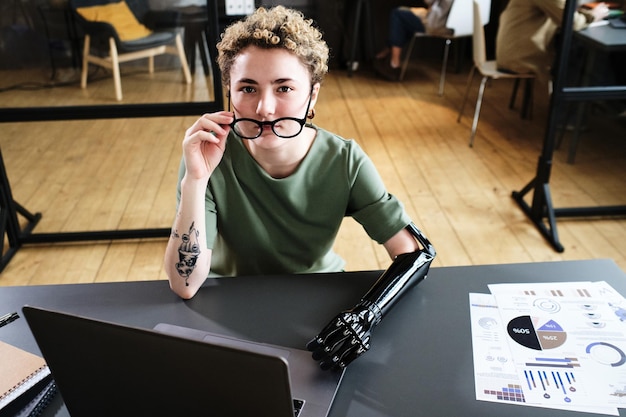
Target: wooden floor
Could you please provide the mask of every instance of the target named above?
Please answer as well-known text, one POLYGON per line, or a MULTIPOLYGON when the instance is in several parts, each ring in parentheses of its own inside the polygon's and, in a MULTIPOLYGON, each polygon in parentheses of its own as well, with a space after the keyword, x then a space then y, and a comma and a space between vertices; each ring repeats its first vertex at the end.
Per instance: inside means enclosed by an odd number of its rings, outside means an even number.
MULTIPOLYGON (((439 251, 434 266, 447 266, 604 258, 611 258, 626 271, 626 222, 624 218, 588 219, 558 219, 558 233, 565 250, 562 254, 553 250, 511 198, 511 191, 520 190, 533 179, 544 136, 548 103, 545 86, 536 86, 533 120, 522 120, 517 111, 507 108, 512 85, 504 79, 488 85, 474 148, 468 148, 469 131, 477 87, 475 83, 463 119, 457 124, 457 109, 463 96, 468 70, 448 74, 444 97, 437 96, 438 62, 413 61, 403 83, 391 83, 377 79, 366 67, 348 77, 343 70, 332 70, 322 88, 314 122, 347 138, 355 138, 375 162, 390 192, 399 197, 414 220, 430 238, 439 251)), ((34 232, 44 232, 169 227, 174 216, 176 176, 184 131, 196 117, 13 123, 0 124, 0 144, 15 200, 30 211, 44 214, 34 232)), ((0 285, 24 285, 165 279, 162 263, 165 239, 148 239, 141 241, 90 242, 23 246, 0 275, 0 285)), ((550 187, 555 208, 626 204, 626 122, 598 106, 589 119, 574 164, 566 163, 569 133, 555 154, 550 187)), ((202 100, 211 95, 205 78, 197 72, 193 86, 184 86, 179 70, 162 71, 150 76, 133 68, 121 77, 126 102, 202 100)), ((83 91, 76 85, 36 90, 16 90, 0 93, 0 106, 30 106, 51 104, 114 104, 112 80, 102 76, 83 91)), ((337 240, 336 249, 347 261, 347 270, 380 269, 390 264, 383 250, 371 242, 357 223, 347 218, 337 240)), ((5 72, 0 75, 4 81, 21 76, 5 72)))

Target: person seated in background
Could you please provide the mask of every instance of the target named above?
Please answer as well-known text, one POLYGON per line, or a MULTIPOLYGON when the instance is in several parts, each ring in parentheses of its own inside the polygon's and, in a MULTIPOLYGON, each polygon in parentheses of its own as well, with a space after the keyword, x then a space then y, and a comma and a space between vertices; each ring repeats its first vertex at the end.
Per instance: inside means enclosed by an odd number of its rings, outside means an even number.
MULTIPOLYGON (((510 0, 499 19, 499 26, 496 38, 496 60, 498 69, 515 73, 534 73, 539 80, 546 83, 550 81, 551 68, 555 58, 555 52, 554 39, 558 29, 561 26, 566 0, 510 0)), ((573 30, 581 30, 593 22, 601 20, 608 16, 609 10, 606 4, 600 3, 593 9, 579 8, 574 17, 573 24, 573 30)))
POLYGON ((382 77, 391 81, 399 81, 402 49, 416 32, 429 34, 444 33, 449 31, 446 27, 447 19, 453 0, 424 0, 429 8, 417 7, 408 7, 402 6, 392 9, 389 18, 389 30, 387 42, 388 46, 378 53, 374 65, 375 71, 382 77))

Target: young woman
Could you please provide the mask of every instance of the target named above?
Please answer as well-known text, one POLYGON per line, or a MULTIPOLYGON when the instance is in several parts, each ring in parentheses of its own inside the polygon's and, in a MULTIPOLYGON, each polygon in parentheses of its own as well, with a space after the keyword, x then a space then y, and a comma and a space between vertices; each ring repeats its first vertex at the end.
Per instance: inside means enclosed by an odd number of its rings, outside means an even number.
POLYGON ((305 121, 313 118, 322 80, 327 71, 328 48, 319 31, 299 12, 279 6, 270 9, 259 8, 254 14, 227 28, 218 44, 218 61, 229 103, 229 110, 203 115, 187 130, 183 142, 183 154, 178 191, 178 209, 165 255, 165 263, 171 288, 184 299, 193 297, 210 274, 225 275, 251 275, 342 271, 345 262, 331 249, 343 218, 350 215, 363 225, 369 236, 385 246, 392 260, 401 254, 417 252, 419 246, 409 227, 411 220, 398 200, 387 192, 372 162, 354 141, 345 139, 305 121))

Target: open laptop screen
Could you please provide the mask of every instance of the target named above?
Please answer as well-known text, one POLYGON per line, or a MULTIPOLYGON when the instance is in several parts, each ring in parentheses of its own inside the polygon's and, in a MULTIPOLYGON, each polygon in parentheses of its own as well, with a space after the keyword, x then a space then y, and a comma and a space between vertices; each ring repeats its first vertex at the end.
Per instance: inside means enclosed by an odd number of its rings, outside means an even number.
POLYGON ((251 416, 294 417, 287 362, 281 357, 224 347, 147 330, 129 327, 27 306, 23 311, 43 355, 51 370, 68 410, 73 417, 124 416, 214 416, 247 417, 251 416))

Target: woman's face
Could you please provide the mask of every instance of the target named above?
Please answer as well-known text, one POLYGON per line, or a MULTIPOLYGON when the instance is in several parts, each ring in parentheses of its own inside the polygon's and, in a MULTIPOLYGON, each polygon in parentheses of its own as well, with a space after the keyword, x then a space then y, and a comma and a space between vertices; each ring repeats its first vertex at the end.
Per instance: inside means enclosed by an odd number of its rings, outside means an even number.
MULTIPOLYGON (((265 49, 251 46, 242 50, 235 60, 231 69, 230 99, 236 118, 249 118, 261 121, 271 121, 285 117, 305 118, 308 102, 311 97, 310 109, 315 105, 320 84, 315 85, 312 93, 309 71, 294 54, 282 48, 265 49)), ((264 141, 276 140, 280 141, 291 140, 279 138, 274 134, 269 126, 264 126, 261 136, 254 140, 256 145, 264 141)))

